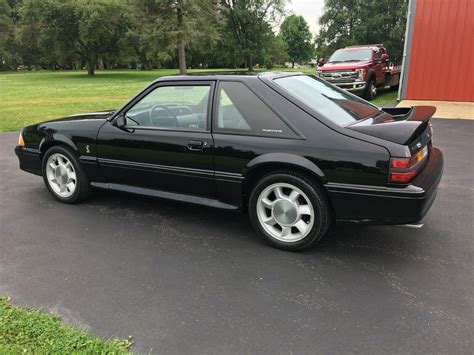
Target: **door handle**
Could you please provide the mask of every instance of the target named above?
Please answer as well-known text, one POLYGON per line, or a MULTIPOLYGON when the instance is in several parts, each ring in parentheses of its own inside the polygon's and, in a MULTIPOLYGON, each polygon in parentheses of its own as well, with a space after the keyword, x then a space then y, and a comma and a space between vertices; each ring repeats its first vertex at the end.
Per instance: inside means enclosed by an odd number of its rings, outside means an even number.
POLYGON ((189 141, 188 142, 188 148, 189 150, 198 151, 202 150, 203 148, 207 146, 207 142, 206 142, 199 140, 191 140, 189 141))

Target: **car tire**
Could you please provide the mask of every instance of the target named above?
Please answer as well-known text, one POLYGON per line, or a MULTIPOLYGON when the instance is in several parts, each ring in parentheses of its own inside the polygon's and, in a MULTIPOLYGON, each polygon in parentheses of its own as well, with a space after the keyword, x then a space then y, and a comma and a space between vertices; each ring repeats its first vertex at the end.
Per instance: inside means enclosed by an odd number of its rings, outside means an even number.
POLYGON ((69 204, 79 203, 89 197, 91 190, 88 179, 75 153, 69 148, 57 145, 48 149, 44 155, 42 161, 42 173, 45 184, 49 191, 58 201, 69 204))
POLYGON ((328 200, 321 186, 306 175, 289 171, 283 171, 266 175, 257 182, 251 193, 249 201, 249 215, 253 226, 260 236, 268 243, 277 248, 289 251, 298 251, 315 245, 326 233, 331 223, 331 215, 328 200))
POLYGON ((375 82, 376 81, 372 78, 371 78, 368 83, 364 95, 364 99, 370 101, 374 99, 376 95, 377 89, 375 82))

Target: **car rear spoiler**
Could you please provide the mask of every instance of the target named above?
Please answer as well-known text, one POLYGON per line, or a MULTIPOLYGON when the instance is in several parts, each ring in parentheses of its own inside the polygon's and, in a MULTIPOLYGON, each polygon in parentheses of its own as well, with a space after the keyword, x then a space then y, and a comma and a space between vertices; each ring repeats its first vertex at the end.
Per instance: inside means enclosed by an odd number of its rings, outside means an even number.
POLYGON ((398 144, 407 145, 420 135, 426 128, 429 121, 436 111, 436 108, 431 106, 414 106, 410 107, 390 108, 382 108, 381 114, 369 119, 359 121, 345 128, 390 141, 398 144))

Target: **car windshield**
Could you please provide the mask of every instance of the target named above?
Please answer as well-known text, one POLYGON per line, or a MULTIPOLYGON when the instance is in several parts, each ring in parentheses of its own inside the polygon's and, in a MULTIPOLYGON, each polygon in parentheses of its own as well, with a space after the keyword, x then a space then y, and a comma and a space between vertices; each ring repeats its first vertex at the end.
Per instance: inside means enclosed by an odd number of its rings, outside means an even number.
POLYGON ((339 62, 362 61, 370 61, 372 57, 372 50, 370 49, 342 49, 343 50, 338 50, 334 52, 332 56, 329 58, 329 62, 339 62))
POLYGON ((278 85, 311 109, 337 124, 343 126, 350 124, 362 119, 375 116, 380 112, 379 108, 356 96, 312 76, 301 75, 279 78, 274 80, 278 85))

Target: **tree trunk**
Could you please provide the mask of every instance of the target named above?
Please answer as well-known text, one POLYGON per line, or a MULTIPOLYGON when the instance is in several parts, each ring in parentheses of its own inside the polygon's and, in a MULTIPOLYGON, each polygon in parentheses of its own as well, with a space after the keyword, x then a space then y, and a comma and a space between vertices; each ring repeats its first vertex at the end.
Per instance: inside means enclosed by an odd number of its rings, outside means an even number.
POLYGON ((292 63, 292 68, 294 68, 295 64, 294 60, 292 63))
POLYGON ((181 38, 178 45, 178 51, 179 69, 180 75, 185 75, 187 74, 187 70, 185 54, 185 44, 183 40, 181 38))
POLYGON ((89 76, 93 76, 95 73, 95 62, 91 61, 88 61, 87 66, 87 72, 89 76))
POLYGON ((186 37, 184 25, 184 12, 182 7, 183 5, 181 1, 177 1, 177 15, 178 37, 178 53, 179 69, 180 75, 187 75, 187 70, 185 53, 186 37))
POLYGON ((249 71, 253 71, 254 67, 253 69, 253 60, 251 55, 248 55, 247 61, 248 69, 249 71))

